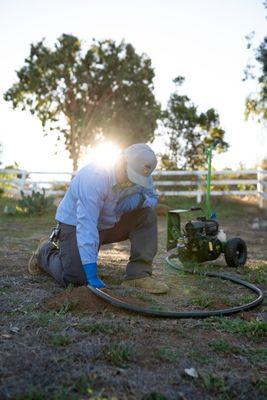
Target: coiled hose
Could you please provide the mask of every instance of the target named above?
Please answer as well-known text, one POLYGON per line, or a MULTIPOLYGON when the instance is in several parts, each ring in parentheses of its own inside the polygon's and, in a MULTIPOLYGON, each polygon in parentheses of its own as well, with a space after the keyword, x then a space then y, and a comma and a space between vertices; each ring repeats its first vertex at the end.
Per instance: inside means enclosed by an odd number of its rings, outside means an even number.
POLYGON ((173 262, 173 259, 178 258, 178 255, 173 254, 165 258, 169 266, 175 269, 186 273, 202 275, 210 277, 215 277, 233 282, 233 283, 241 285, 249 289, 253 292, 257 294, 257 298, 251 302, 238 306, 224 309, 204 311, 164 311, 158 310, 158 311, 147 308, 134 305, 124 302, 114 297, 102 290, 88 285, 88 288, 98 297, 106 301, 114 306, 134 312, 153 317, 174 318, 204 318, 214 316, 223 316, 232 314, 247 310, 259 305, 263 300, 263 292, 256 286, 235 276, 223 273, 209 272, 202 273, 193 269, 185 269, 180 262, 179 264, 173 262))

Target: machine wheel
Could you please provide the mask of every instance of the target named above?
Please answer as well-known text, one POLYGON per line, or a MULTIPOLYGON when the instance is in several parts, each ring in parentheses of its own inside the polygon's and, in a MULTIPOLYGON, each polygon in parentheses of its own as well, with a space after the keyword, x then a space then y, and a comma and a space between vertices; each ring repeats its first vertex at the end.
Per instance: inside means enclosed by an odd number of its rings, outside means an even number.
POLYGON ((232 238, 227 241, 225 249, 225 259, 228 266, 233 267, 238 267, 243 265, 246 263, 247 255, 247 247, 245 241, 240 238, 232 238))

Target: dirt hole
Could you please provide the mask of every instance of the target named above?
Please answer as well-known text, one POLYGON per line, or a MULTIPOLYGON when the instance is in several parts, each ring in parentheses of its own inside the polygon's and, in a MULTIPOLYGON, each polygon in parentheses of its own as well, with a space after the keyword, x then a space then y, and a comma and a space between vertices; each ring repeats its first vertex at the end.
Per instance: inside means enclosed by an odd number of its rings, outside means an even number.
MULTIPOLYGON (((91 313, 97 312, 101 312, 109 310, 113 312, 116 311, 120 313, 124 313, 125 311, 110 304, 94 295, 85 285, 80 287, 75 287, 70 290, 68 289, 63 292, 52 297, 44 300, 42 304, 42 308, 47 311, 63 311, 67 312, 70 311, 78 313, 84 312, 91 313)), ((106 292, 114 297, 127 303, 141 306, 145 307, 147 305, 139 300, 132 297, 127 296, 123 297, 115 295, 112 291, 106 289, 106 292)))

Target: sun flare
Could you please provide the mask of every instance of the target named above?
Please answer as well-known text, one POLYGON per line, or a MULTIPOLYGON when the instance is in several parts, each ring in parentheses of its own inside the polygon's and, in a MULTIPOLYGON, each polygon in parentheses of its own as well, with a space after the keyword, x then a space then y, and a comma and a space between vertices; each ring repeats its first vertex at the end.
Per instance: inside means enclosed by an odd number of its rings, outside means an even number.
POLYGON ((119 156, 121 152, 121 150, 115 143, 108 141, 104 141, 89 150, 85 157, 83 158, 82 163, 83 165, 88 163, 92 161, 103 167, 108 167, 114 165, 119 156))

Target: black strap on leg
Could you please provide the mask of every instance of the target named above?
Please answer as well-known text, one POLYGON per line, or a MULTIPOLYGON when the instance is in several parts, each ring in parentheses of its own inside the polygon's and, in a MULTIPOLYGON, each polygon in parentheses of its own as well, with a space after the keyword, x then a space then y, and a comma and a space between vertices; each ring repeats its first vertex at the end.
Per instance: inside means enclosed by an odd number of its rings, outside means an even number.
POLYGON ((49 237, 49 241, 57 248, 59 248, 59 242, 58 244, 59 236, 60 232, 59 223, 57 223, 57 226, 53 228, 52 227, 52 231, 49 237))

